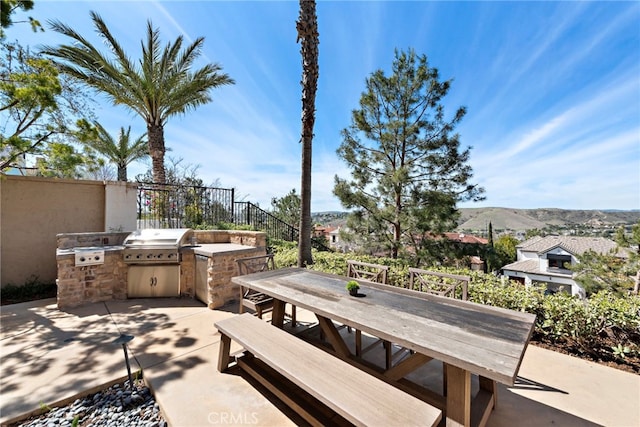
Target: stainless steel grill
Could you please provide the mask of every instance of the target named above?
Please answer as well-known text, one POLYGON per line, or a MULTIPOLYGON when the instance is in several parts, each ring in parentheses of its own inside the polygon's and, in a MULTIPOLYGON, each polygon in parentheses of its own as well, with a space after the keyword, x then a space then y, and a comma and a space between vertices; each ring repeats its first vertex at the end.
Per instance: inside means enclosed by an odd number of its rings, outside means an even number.
POLYGON ((138 230, 132 233, 125 239, 123 244, 125 248, 123 252, 124 262, 130 264, 178 264, 180 261, 180 248, 191 245, 194 234, 192 229, 186 228, 182 229, 146 229, 138 230))

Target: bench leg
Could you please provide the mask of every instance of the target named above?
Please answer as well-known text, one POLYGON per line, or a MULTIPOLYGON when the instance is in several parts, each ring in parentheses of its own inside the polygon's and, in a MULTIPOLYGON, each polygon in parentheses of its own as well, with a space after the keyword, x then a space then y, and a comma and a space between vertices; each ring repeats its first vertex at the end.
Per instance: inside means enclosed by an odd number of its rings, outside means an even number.
POLYGON ((218 363, 218 371, 221 372, 225 371, 227 369, 230 362, 230 347, 231 339, 227 336, 221 333, 221 340, 219 348, 218 363))

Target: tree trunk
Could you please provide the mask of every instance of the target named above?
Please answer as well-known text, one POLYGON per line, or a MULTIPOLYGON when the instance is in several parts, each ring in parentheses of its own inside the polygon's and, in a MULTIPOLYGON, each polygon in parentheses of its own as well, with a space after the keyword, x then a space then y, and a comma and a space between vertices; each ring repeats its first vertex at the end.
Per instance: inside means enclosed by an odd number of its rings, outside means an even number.
POLYGON ((126 182, 127 180, 127 165, 125 164, 118 164, 117 167, 117 180, 126 182))
POLYGON ((318 47, 319 41, 317 27, 316 7, 315 0, 300 0, 300 13, 296 26, 298 34, 298 41, 301 41, 301 50, 303 70, 302 75, 302 126, 301 141, 302 145, 301 180, 301 212, 298 255, 298 266, 303 267, 313 264, 311 248, 311 166, 313 131, 315 119, 315 97, 317 88, 318 70, 318 47))
POLYGON ((394 233, 394 237, 392 249, 391 254, 391 258, 396 259, 398 258, 399 248, 401 244, 401 223, 397 222, 393 224, 394 233))
POLYGON ((157 184, 165 184, 166 180, 164 162, 165 149, 163 127, 164 126, 153 123, 147 123, 148 138, 149 146, 149 152, 152 159, 152 168, 153 182, 157 184))
POLYGON ((395 216, 393 225, 393 229, 394 235, 391 256, 391 258, 396 259, 398 258, 399 247, 401 246, 401 238, 402 226, 400 216, 401 218, 402 206, 402 192, 401 188, 396 188, 395 193, 395 216))

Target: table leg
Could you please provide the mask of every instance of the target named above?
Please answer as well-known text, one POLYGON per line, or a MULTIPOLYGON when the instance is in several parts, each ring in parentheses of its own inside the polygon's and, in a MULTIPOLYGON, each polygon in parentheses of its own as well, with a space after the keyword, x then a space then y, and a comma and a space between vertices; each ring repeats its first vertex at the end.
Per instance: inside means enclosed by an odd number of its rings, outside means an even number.
POLYGON ((284 324, 285 308, 285 303, 280 300, 274 299, 274 303, 272 315, 272 325, 277 327, 282 328, 284 324))
POLYGON ((385 369, 388 371, 392 366, 392 345, 391 341, 383 340, 383 346, 385 353, 385 369))
POLYGON ((447 365, 447 384, 446 407, 446 427, 463 426, 467 427, 471 425, 471 375, 469 371, 451 365, 447 365))
POLYGON ((322 316, 316 315, 317 318, 322 331, 323 331, 326 336, 328 341, 339 356, 346 359, 350 357, 351 353, 348 347, 340 335, 340 334, 331 320, 322 316))
POLYGON ((385 377, 389 378, 390 380, 397 381, 403 378, 410 373, 432 360, 434 360, 430 357, 419 353, 414 353, 396 365, 389 369, 384 372, 385 377))
POLYGON ((497 406, 497 388, 496 381, 490 379, 479 375, 479 383, 480 389, 488 392, 493 395, 493 403, 492 410, 497 406))
POLYGON ((297 325, 297 316, 296 314, 297 310, 295 305, 291 305, 291 325, 294 329, 297 325))
POLYGON ((497 389, 496 382, 485 377, 479 376, 479 383, 480 389, 472 404, 472 421, 474 426, 484 427, 488 421, 490 414, 496 405, 497 393, 497 389))

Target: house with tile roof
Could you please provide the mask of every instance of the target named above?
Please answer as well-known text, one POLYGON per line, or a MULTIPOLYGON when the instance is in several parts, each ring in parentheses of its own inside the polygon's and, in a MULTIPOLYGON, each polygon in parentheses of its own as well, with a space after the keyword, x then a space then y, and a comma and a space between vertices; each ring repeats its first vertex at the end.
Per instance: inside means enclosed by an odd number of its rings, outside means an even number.
POLYGON ((502 267, 503 275, 512 280, 518 281, 529 287, 533 283, 545 283, 549 291, 554 292, 563 291, 584 297, 586 292, 573 279, 575 273, 566 267, 579 263, 578 257, 590 250, 600 254, 615 254, 622 257, 627 257, 626 253, 620 251, 617 244, 609 239, 598 237, 557 236, 536 236, 516 246, 517 261, 502 267))
POLYGON ((330 248, 340 252, 347 252, 351 251, 355 249, 355 245, 343 241, 340 236, 341 227, 339 226, 336 227, 330 226, 315 225, 313 232, 314 237, 324 237, 326 240, 330 248))

